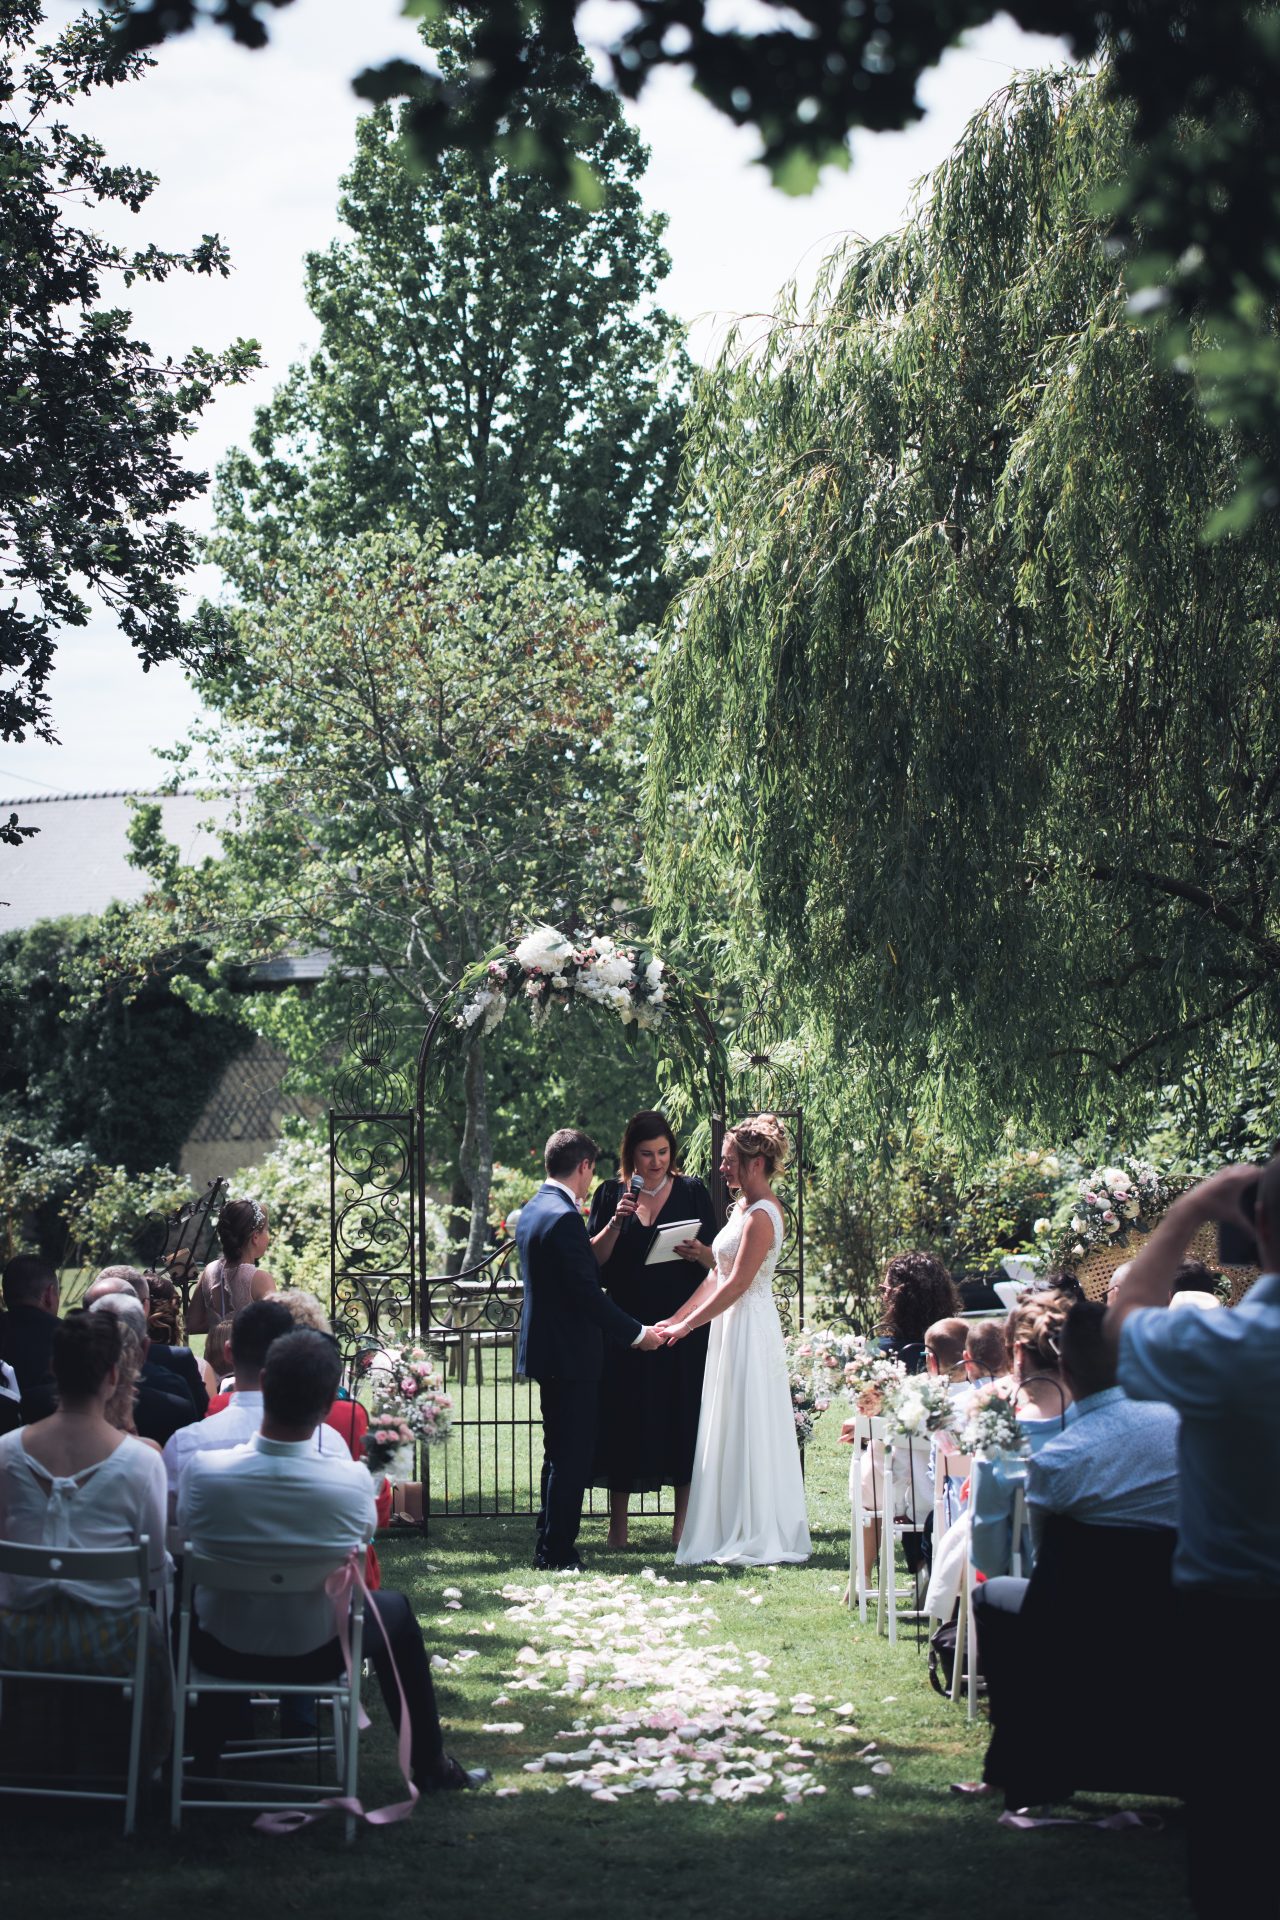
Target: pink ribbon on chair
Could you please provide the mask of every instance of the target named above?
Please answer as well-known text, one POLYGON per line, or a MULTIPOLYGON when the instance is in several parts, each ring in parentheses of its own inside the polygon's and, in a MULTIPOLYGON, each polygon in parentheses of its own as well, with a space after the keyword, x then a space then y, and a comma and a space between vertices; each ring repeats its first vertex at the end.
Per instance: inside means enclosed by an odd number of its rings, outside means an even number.
MULTIPOLYGON (((396 1759, 411 1796, 405 1801, 366 1811, 358 1797, 336 1796, 318 1801, 313 1808, 262 1812, 253 1822, 254 1829, 277 1836, 292 1833, 319 1820, 327 1811, 343 1811, 375 1827, 397 1823, 409 1817, 421 1795, 411 1776, 412 1731, 405 1693, 385 1627, 371 1601, 357 1550, 353 1549, 346 1561, 327 1578, 324 1589, 333 1606, 337 1634, 348 1679, 352 1679, 353 1667, 349 1630, 350 1596, 353 1585, 357 1585, 365 1595, 368 1615, 372 1617, 383 1637, 399 1697, 400 1713, 396 1759)), ((357 1683, 356 1701, 358 1726, 362 1731, 371 1724, 360 1700, 357 1683)))
POLYGON ((1074 1828, 1110 1831, 1134 1829, 1160 1831, 1165 1823, 1159 1814, 1127 1810, 1119 1810, 1109 1815, 1094 1820, 1066 1817, 1035 1817, 1023 1810, 1015 1811, 1007 1810, 999 1816, 999 1825, 1021 1831, 1049 1828, 1074 1828))

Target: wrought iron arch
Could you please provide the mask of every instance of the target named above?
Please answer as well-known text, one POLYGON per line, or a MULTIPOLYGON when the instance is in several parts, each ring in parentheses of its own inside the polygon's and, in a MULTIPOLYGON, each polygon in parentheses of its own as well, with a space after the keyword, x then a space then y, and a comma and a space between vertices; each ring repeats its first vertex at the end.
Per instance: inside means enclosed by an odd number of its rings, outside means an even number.
MULTIPOLYGON (((335 1080, 335 1105, 330 1114, 331 1220, 331 1313, 345 1356, 358 1374, 362 1354, 412 1337, 442 1358, 457 1405, 453 1437, 445 1448, 422 1456, 422 1517, 529 1514, 536 1511, 540 1458, 536 1413, 527 1385, 514 1378, 514 1354, 522 1287, 509 1237, 457 1273, 436 1272, 429 1250, 427 1175, 429 1128, 444 1073, 461 1063, 462 1052, 444 1044, 458 1034, 462 1004, 477 982, 474 969, 441 996, 420 1038, 412 1082, 394 1066, 396 1031, 375 998, 362 1007, 351 1024, 348 1059, 335 1080)), ((725 1048, 704 997, 670 972, 669 1012, 657 1037, 679 1055, 686 1078, 700 1072, 710 1129, 712 1200, 722 1219, 728 1200, 718 1167, 724 1131, 749 1093, 737 1059, 742 1047, 725 1048)), ((798 1176, 787 1204, 796 1252, 775 1281, 781 1314, 793 1326, 803 1317, 803 1183, 798 1176)), ((795 1102, 776 1099, 775 1110, 793 1127, 798 1175, 803 1153, 803 1116, 795 1102)))

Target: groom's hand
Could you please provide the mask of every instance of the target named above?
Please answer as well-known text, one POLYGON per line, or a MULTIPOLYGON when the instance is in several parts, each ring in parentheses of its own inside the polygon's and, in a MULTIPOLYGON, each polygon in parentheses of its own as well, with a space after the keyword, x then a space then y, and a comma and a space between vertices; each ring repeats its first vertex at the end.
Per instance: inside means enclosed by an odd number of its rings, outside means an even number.
POLYGON ((647 1325, 643 1329, 642 1336, 637 1344, 639 1350, 648 1352, 659 1349, 663 1343, 659 1335, 653 1326, 647 1325))

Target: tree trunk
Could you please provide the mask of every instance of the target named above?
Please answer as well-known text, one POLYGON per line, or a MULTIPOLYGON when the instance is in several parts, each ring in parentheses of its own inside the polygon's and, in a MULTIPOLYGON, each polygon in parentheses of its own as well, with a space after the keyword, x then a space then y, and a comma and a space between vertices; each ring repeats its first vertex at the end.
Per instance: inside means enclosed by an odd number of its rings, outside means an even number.
POLYGON ((483 1039, 478 1033, 468 1047, 465 1066, 466 1117, 459 1157, 459 1169, 469 1189, 471 1204, 470 1231, 462 1267, 470 1267, 482 1258, 487 1243, 489 1198, 492 1180, 493 1155, 487 1108, 487 1086, 485 1073, 483 1039))

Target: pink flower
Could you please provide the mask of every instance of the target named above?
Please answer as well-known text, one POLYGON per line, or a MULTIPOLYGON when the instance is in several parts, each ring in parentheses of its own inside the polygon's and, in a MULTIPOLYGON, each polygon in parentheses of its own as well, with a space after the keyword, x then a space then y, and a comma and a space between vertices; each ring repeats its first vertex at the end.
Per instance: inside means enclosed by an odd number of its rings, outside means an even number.
POLYGON ((418 1391, 418 1381, 412 1377, 407 1377, 401 1384, 400 1390, 407 1397, 412 1397, 416 1395, 418 1391))

